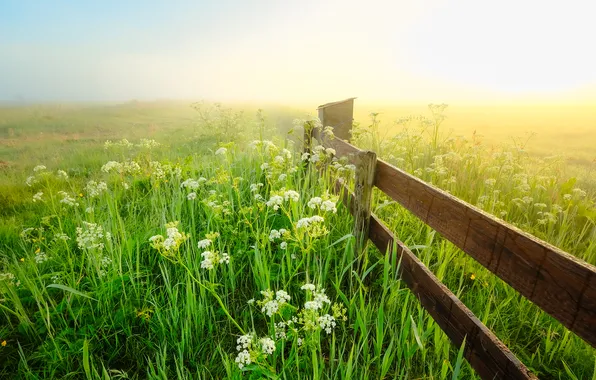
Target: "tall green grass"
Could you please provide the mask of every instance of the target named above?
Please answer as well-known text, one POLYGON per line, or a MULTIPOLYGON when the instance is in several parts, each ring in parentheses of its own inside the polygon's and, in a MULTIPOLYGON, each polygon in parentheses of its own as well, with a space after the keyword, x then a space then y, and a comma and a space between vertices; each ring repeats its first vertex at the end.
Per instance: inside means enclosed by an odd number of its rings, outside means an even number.
MULTIPOLYGON (((577 186, 578 178, 566 177, 563 161, 556 157, 541 159, 528 155, 525 148, 531 141, 518 142, 492 150, 474 138, 452 137, 441 130, 446 110, 446 105, 430 105, 429 116, 411 116, 400 119, 395 123, 402 129, 390 137, 379 132, 385 130, 377 114, 371 114, 369 124, 355 126, 351 139, 357 146, 375 150, 381 158, 458 197, 592 264, 596 264, 596 191, 590 188, 583 189, 577 186)), ((531 369, 542 378, 591 378, 595 371, 595 350, 520 295, 402 207, 389 199, 384 194, 377 192, 373 209, 451 290, 531 369)))
MULTIPOLYGON (((253 118, 219 106, 197 103, 201 116, 187 128, 158 137, 159 146, 139 138, 156 137, 114 132, 107 145, 99 138, 55 156, 52 161, 23 160, 28 172, 4 170, 0 234, 0 378, 206 378, 476 378, 472 369, 399 279, 394 255, 369 248, 366 266, 353 254, 352 218, 327 188, 330 180, 341 177, 350 184, 353 167, 318 147, 311 156, 301 157, 301 141, 276 136, 263 112, 253 118), (240 130, 244 133, 231 141, 230 134, 240 130)), ((594 371, 594 351, 397 205, 376 194, 375 211, 472 310, 534 371, 544 378, 592 378, 594 371)), ((423 167, 423 178, 441 186, 443 166, 457 179, 448 190, 468 200, 465 190, 485 181, 480 147, 474 166, 438 164, 434 156, 446 154, 450 143, 442 140, 437 126, 427 139, 411 132, 393 140, 383 139, 373 128, 357 130, 355 141, 362 146, 372 146, 395 163, 412 172, 423 167), (398 158, 406 159, 408 151, 415 166, 405 167, 398 158)), ((588 204, 591 194, 580 198, 570 187, 571 205, 560 212, 577 221, 564 230, 561 220, 551 228, 553 236, 571 232, 577 241, 591 241, 577 232, 577 226, 583 226, 579 204, 588 204)), ((514 205, 507 205, 505 218, 516 223, 514 205)), ((539 231, 543 226, 530 217, 529 225, 539 231)), ((507 181, 496 178, 493 189, 500 189, 507 181)), ((480 186, 470 197, 483 195, 486 184, 480 186)), ((558 197, 547 205, 560 204, 558 197)))

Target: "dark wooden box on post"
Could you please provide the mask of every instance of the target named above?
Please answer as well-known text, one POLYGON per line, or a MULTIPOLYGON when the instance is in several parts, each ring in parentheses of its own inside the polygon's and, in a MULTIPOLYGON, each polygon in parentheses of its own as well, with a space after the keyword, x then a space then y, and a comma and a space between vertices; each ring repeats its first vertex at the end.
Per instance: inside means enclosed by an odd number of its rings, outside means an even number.
POLYGON ((354 98, 350 98, 344 100, 325 104, 318 107, 318 116, 323 126, 329 126, 333 127, 335 136, 344 140, 349 141, 351 136, 350 133, 353 122, 353 118, 354 98))

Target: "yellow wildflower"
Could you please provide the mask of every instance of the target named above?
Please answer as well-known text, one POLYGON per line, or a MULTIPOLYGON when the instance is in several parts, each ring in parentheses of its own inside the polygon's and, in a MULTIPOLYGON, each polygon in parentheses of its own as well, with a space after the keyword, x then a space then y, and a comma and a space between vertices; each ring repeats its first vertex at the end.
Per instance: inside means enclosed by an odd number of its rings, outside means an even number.
POLYGON ((473 273, 470 277, 471 280, 475 280, 476 279, 476 275, 474 274, 473 273))
POLYGON ((3 340, 0 344, 3 348, 4 347, 7 345, 7 341, 5 340, 3 340))

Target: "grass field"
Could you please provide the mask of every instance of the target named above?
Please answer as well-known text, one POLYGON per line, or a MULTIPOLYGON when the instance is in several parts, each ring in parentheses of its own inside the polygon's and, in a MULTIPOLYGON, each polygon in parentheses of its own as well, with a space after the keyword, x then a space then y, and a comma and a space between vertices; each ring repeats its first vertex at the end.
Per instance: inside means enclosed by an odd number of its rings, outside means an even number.
MULTIPOLYGON (((122 105, 41 106, 0 108, 0 378, 193 378, 411 378, 424 379, 477 378, 471 368, 401 282, 388 255, 370 247, 366 263, 353 255, 352 218, 326 187, 330 178, 352 179, 352 168, 323 150, 306 161, 301 158, 301 128, 291 121, 309 111, 272 106, 259 113, 254 106, 224 107, 204 104, 134 102, 122 105)), ((559 135, 555 113, 542 114, 551 124, 526 146, 507 144, 509 136, 520 136, 516 122, 495 117, 463 120, 463 110, 396 108, 378 115, 389 124, 373 121, 359 112, 353 141, 359 146, 373 149, 392 163, 596 265, 595 190, 589 138, 593 119, 568 119, 575 127, 559 135), (486 142, 480 142, 471 135, 477 120, 486 142), (508 126, 498 133, 481 128, 498 123, 508 126), (403 120, 395 127, 391 121, 412 114, 426 117, 403 120), (569 149, 561 149, 557 141, 565 141, 569 149)), ((425 263, 531 370, 544 379, 596 379, 596 351, 396 204, 375 193, 374 210, 425 263)))

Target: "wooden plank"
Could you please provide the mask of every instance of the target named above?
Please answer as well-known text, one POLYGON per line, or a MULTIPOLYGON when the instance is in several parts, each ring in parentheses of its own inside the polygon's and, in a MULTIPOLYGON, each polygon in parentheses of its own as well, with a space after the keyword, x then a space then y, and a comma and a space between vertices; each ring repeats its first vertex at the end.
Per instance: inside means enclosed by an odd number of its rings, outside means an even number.
POLYGON ((426 268, 422 262, 373 215, 371 219, 370 230, 370 238, 381 252, 391 250, 395 245, 397 259, 401 260, 400 273, 402 279, 441 328, 457 348, 466 337, 465 356, 478 375, 485 379, 531 379, 536 378, 489 329, 484 326, 462 302, 426 268))
POLYGON ((375 152, 370 151, 359 152, 356 157, 355 187, 354 208, 354 226, 353 233, 356 238, 355 251, 355 256, 360 255, 364 250, 368 239, 368 235, 371 211, 371 202, 377 157, 375 152))
POLYGON ((334 129, 334 134, 341 139, 349 140, 351 136, 351 132, 353 121, 353 110, 354 98, 350 98, 344 100, 325 104, 318 107, 318 116, 323 126, 332 126, 334 129))
POLYGON ((596 348, 596 267, 587 263, 496 218, 439 189, 425 183, 421 180, 379 159, 375 177, 375 185, 484 266, 542 309, 596 348))
MULTIPOLYGON (((444 285, 435 276, 375 215, 371 214, 370 222, 369 237, 381 252, 391 251, 395 250, 401 278, 456 347, 460 347, 465 337, 466 341, 464 356, 480 377, 484 379, 537 379, 498 338, 444 285)), ((336 182, 334 189, 336 193, 343 195, 342 201, 350 208, 350 212, 355 213, 352 207, 354 195, 342 183, 336 182)))

